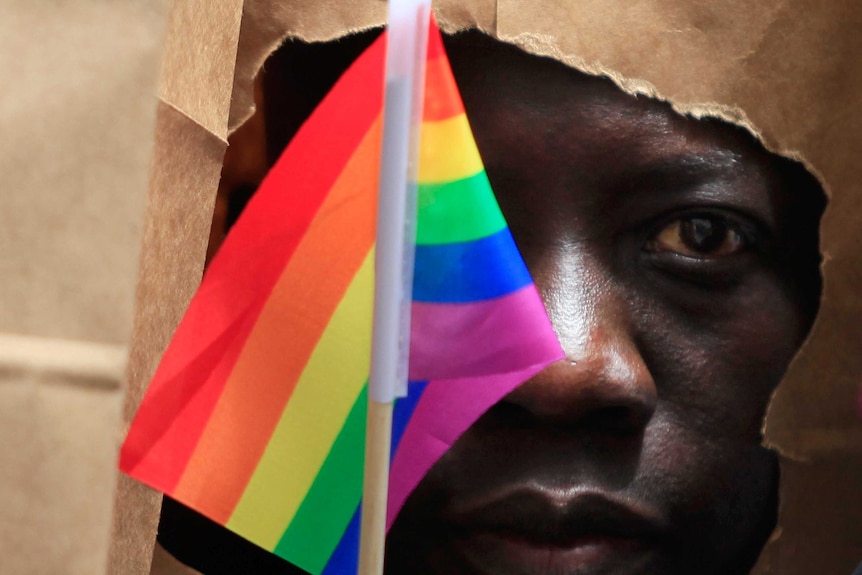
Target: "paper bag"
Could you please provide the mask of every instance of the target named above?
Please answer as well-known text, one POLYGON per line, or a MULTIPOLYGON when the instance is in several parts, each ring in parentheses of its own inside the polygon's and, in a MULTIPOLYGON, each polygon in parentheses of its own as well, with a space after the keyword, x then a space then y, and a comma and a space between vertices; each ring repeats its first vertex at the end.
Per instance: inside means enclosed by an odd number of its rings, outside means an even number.
POLYGON ((0 99, 0 169, 3 206, 0 214, 0 437, 0 572, 11 575, 68 574, 92 575, 105 572, 110 538, 116 451, 121 437, 121 406, 152 150, 158 81, 167 3, 161 0, 138 2, 10 0, 4 4, 0 27, 0 75, 4 91, 0 99))
MULTIPOLYGON (((173 0, 163 43, 164 2, 114 4, 96 0, 72 5, 16 0, 0 24, 0 61, 8 89, 0 105, 6 143, 2 160, 6 179, 0 317, 0 361, 4 367, 0 422, 5 438, 0 488, 8 502, 0 516, 0 538, 13 573, 148 573, 160 496, 112 472, 121 430, 118 392, 127 343, 131 341, 122 421, 127 423, 200 277, 226 139, 251 113, 253 79, 266 58, 286 36, 326 40, 383 23, 386 5, 380 1, 173 0), (161 82, 156 89, 157 59, 163 45, 165 52, 161 82)), ((680 0, 590 1, 449 0, 438 4, 438 15, 445 30, 476 27, 534 53, 548 55, 587 72, 608 74, 625 90, 670 100, 681 113, 718 116, 748 128, 774 151, 801 159, 822 179, 831 201, 823 226, 825 288, 820 314, 811 336, 775 396, 766 425, 767 442, 783 453, 780 523, 755 572, 763 574, 849 573, 862 557, 862 435, 855 405, 862 374, 861 268, 862 215, 862 164, 854 159, 862 148, 861 76, 856 73, 862 49, 862 9, 849 1, 815 6, 801 0, 686 2, 680 0)))

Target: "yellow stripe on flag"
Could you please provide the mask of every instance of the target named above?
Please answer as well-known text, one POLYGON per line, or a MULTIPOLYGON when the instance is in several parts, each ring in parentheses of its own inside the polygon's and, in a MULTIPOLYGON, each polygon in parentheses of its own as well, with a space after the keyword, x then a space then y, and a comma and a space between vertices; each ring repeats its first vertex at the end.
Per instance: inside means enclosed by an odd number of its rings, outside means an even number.
POLYGON ((442 183, 465 179, 478 173, 484 169, 466 115, 462 114, 449 119, 440 121, 427 121, 422 123, 419 168, 419 183, 423 184, 442 183))
POLYGON ((370 358, 373 292, 373 248, 367 256, 335 311, 312 354, 247 487, 226 527, 269 550, 273 550, 305 497, 367 379, 370 368, 370 358))

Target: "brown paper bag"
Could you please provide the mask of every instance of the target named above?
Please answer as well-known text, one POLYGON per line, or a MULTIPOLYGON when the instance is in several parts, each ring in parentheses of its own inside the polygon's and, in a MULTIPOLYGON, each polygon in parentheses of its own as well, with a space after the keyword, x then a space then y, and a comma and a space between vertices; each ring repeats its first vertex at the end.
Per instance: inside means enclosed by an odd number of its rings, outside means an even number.
POLYGON ((66 574, 90 575, 106 571, 116 451, 121 437, 121 401, 134 298, 155 118, 155 101, 167 5, 164 1, 115 3, 98 0, 63 2, 13 0, 5 3, 0 24, 0 75, 3 87, 0 108, 2 207, 0 211, 0 428, 0 571, 11 575, 66 574))
MULTIPOLYGON (((757 573, 849 573, 862 556, 860 427, 853 408, 862 370, 859 282, 862 200, 862 173, 854 155, 862 148, 862 118, 857 102, 862 80, 855 72, 862 49, 862 9, 847 1, 820 6, 798 0, 684 2, 677 0, 530 2, 515 0, 448 1, 437 6, 442 25, 449 30, 473 26, 538 54, 549 55, 585 71, 611 75, 624 89, 670 100, 683 113, 718 116, 749 128, 775 151, 803 159, 824 181, 832 201, 823 227, 823 248, 827 256, 823 305, 813 333, 774 399, 767 426, 767 441, 783 453, 782 516, 772 544, 764 552, 757 573)), ((155 150, 143 232, 144 236, 124 416, 128 421, 184 307, 199 280, 226 137, 251 113, 252 80, 266 57, 286 35, 322 41, 384 22, 385 5, 377 0, 343 2, 240 0, 217 2, 174 0, 171 8, 155 132, 155 150)), ((7 265, 5 277, 16 276, 3 290, 5 332, 124 345, 126 341, 134 271, 129 266, 135 257, 142 202, 153 117, 144 113, 141 93, 152 94, 152 72, 149 92, 144 85, 125 99, 89 86, 56 103, 51 87, 80 88, 82 79, 47 74, 46 103, 54 102, 64 121, 76 94, 101 111, 123 102, 128 118, 147 118, 122 140, 93 150, 70 137, 98 120, 83 113, 65 132, 67 170, 40 174, 32 161, 18 187, 34 191, 16 213, 32 210, 33 198, 42 198, 39 229, 57 229, 57 235, 31 234, 23 223, 10 228, 28 254, 7 265), (68 229, 69 214, 85 217, 92 214, 52 208, 48 190, 77 189, 78 206, 88 206, 84 190, 106 202, 117 201, 117 189, 131 190, 104 231, 79 249, 109 249, 110 265, 69 266, 54 248, 72 249, 82 236, 68 229), (86 321, 59 301, 66 285, 89 305, 86 321), (70 181, 62 175, 81 176, 84 166, 100 165, 93 178, 70 181)), ((102 571, 108 503, 95 493, 108 487, 116 433, 115 393, 52 387, 31 375, 18 375, 19 396, 11 396, 3 422, 11 437, 26 437, 24 449, 10 449, 4 461, 15 462, 15 471, 0 471, 0 485, 18 501, 3 517, 4 541, 33 550, 15 566, 18 572, 38 572, 43 562, 57 558, 51 573, 76 568, 72 557, 84 557, 80 573, 102 571), (59 450, 71 454, 86 445, 99 461, 70 467, 88 479, 101 470, 83 507, 62 503, 42 518, 26 512, 53 497, 65 502, 53 488, 74 482, 54 481, 46 488, 32 478, 55 477, 57 436, 75 443, 59 450), (66 437, 76 422, 62 413, 74 402, 65 395, 105 399, 76 407, 96 429, 92 439, 66 437), (92 540, 81 541, 79 531, 64 528, 97 508, 92 540), (55 519, 54 539, 41 536, 55 519), (48 416, 26 417, 39 406, 48 416)), ((116 494, 109 573, 148 573, 160 496, 121 477, 116 494)), ((139 74, 147 53, 150 70, 159 41, 139 31, 147 21, 158 31, 159 10, 134 6, 119 9, 91 1, 89 10, 110 12, 121 35, 100 38, 119 62, 110 79, 139 74), (116 47, 148 47, 138 61, 116 47)), ((70 7, 47 25, 36 7, 18 1, 3 41, 28 46, 27 23, 41 26, 59 53, 92 24, 70 7)), ((35 150, 57 132, 35 113, 38 138, 11 147, 9 158, 35 150)), ((117 381, 116 362, 123 347, 98 348, 102 367, 117 381)), ((40 85, 30 66, 22 64, 13 77, 31 74, 40 85)), ((19 118, 2 106, 0 117, 19 118)), ((18 163, 7 165, 6 174, 20 170, 18 163)), ((46 347, 31 356, 45 357, 46 347)))

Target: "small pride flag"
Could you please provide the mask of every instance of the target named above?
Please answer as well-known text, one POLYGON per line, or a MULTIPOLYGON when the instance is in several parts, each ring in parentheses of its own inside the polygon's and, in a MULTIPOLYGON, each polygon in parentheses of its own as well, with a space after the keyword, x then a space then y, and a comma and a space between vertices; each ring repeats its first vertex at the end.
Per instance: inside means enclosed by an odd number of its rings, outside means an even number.
MULTIPOLYGON (((121 451, 120 468, 313 575, 356 573, 372 314, 375 208, 380 152, 385 34, 357 59, 298 133, 261 186, 215 258, 163 358, 121 451)), ((432 465, 477 418, 518 385, 563 355, 538 293, 517 250, 488 183, 436 26, 432 24, 426 67, 426 89, 419 164, 419 208, 412 313, 409 395, 395 403, 388 515, 389 526, 406 499, 432 465)))

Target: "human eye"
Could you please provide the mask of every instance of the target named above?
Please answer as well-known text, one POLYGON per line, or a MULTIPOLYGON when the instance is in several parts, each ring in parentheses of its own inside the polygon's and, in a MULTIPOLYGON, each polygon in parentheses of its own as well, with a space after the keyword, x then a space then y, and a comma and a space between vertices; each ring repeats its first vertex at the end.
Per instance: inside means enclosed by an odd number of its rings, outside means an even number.
POLYGON ((726 257, 741 253, 751 247, 750 242, 742 230, 740 225, 726 217, 712 214, 700 214, 679 217, 666 223, 647 240, 645 247, 647 252, 673 254, 687 258, 710 259, 726 257))
POLYGON ((758 225, 742 216, 723 212, 709 211, 699 211, 675 214, 661 220, 651 228, 643 245, 643 250, 654 268, 669 276, 707 286, 719 287, 740 280, 751 267, 762 247, 762 234, 758 225))

